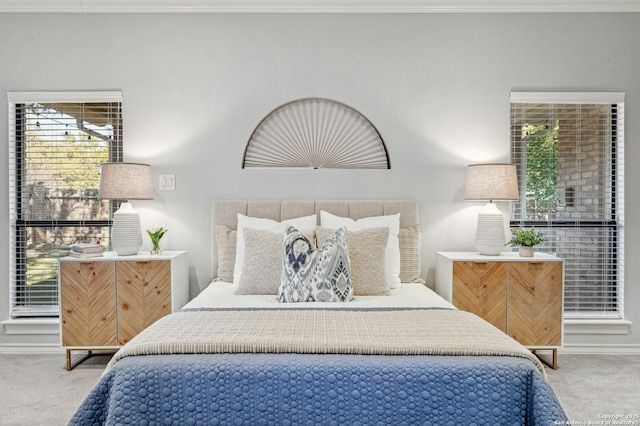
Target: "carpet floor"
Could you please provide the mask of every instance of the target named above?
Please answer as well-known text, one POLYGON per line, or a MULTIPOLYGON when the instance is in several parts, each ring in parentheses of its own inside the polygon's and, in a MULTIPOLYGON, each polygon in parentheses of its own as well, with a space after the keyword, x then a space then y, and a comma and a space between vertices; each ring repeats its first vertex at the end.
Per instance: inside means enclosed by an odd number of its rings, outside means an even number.
MULTIPOLYGON (((69 372, 65 371, 65 355, 30 355, 0 354, 0 426, 47 426, 66 425, 83 400, 99 379, 109 358, 104 356, 94 357, 69 372)), ((616 415, 640 416, 640 355, 560 355, 558 370, 547 369, 548 378, 569 418, 576 424, 605 424, 606 420, 616 415)), ((640 425, 640 418, 632 418, 616 424, 640 425)))
POLYGON ((559 355, 559 368, 555 370, 547 369, 548 379, 567 415, 574 424, 608 424, 631 425, 640 426, 640 355, 559 355), (617 419, 613 417, 606 416, 624 416, 617 419))

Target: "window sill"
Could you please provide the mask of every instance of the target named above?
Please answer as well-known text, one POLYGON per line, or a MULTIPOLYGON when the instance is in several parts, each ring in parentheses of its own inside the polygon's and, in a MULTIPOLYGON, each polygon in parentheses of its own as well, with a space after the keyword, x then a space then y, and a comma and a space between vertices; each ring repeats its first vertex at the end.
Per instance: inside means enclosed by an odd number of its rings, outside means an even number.
POLYGON ((564 335, 584 335, 588 334, 595 335, 625 335, 629 334, 632 323, 631 321, 622 319, 564 319, 564 335))
POLYGON ((60 323, 58 318, 24 318, 22 319, 12 319, 1 321, 0 323, 5 329, 7 335, 39 335, 60 334, 60 323))

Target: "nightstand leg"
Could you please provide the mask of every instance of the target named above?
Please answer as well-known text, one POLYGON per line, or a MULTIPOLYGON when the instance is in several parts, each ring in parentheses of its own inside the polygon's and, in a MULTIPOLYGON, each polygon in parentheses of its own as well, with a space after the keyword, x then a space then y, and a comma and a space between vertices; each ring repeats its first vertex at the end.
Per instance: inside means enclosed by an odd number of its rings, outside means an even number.
POLYGON ((555 370, 558 368, 558 358, 557 349, 548 349, 552 351, 551 361, 548 360, 548 359, 541 356, 536 351, 540 349, 531 348, 532 353, 543 363, 548 366, 555 370))
POLYGON ((74 368, 88 359, 94 356, 112 356, 120 347, 101 347, 99 348, 82 348, 66 349, 66 370, 70 371, 74 368), (86 350, 87 354, 82 357, 74 363, 71 362, 71 350, 79 351, 77 350, 86 350), (96 353, 92 352, 95 350, 102 351, 107 351, 104 353, 100 352, 96 353))
POLYGON ((66 352, 66 367, 67 371, 70 371, 78 365, 80 364, 92 356, 92 351, 90 350, 87 351, 87 354, 73 364, 71 362, 71 349, 67 349, 66 352))

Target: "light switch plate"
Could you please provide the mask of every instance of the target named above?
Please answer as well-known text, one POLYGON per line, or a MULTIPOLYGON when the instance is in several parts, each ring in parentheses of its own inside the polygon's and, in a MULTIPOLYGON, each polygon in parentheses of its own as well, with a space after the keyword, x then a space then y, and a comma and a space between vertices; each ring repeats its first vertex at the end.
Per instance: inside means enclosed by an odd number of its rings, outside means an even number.
POLYGON ((175 189, 176 182, 175 175, 160 175, 159 178, 159 190, 162 191, 174 191, 175 189))

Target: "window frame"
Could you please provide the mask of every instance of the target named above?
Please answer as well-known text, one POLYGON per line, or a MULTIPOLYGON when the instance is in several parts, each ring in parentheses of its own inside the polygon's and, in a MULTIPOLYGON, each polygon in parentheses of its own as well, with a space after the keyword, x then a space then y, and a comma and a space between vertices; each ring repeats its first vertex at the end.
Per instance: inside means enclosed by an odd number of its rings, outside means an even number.
MULTIPOLYGON (((45 305, 40 309, 35 309, 20 304, 19 297, 21 286, 26 286, 27 245, 25 236, 28 228, 95 227, 111 227, 111 218, 114 206, 112 201, 109 211, 109 218, 97 220, 56 220, 25 219, 22 214, 23 176, 24 167, 26 159, 23 154, 24 144, 24 135, 21 129, 24 124, 20 109, 20 105, 32 103, 118 103, 122 106, 123 95, 121 91, 89 91, 85 92, 8 92, 9 132, 9 197, 10 225, 9 234, 10 266, 9 270, 10 314, 12 318, 27 317, 57 317, 59 313, 59 305, 45 305)), ((114 138, 114 143, 110 148, 110 161, 123 161, 122 154, 122 141, 120 132, 120 138, 114 138)))
MULTIPOLYGON (((511 227, 537 227, 541 229, 567 228, 578 229, 607 229, 613 242, 613 251, 607 251, 608 256, 615 258, 615 310, 595 312, 566 310, 566 303, 564 314, 565 320, 624 319, 624 128, 624 92, 510 92, 510 122, 513 127, 513 104, 600 104, 614 106, 617 110, 614 116, 616 121, 611 123, 611 151, 609 160, 611 165, 609 182, 611 186, 611 199, 607 200, 609 213, 597 220, 556 218, 549 220, 536 220, 514 219, 514 209, 512 209, 510 223, 511 227)), ((521 216, 526 219, 526 177, 527 157, 523 154, 518 165, 520 173, 520 202, 522 207, 521 216)), ((514 157, 514 141, 512 132, 510 139, 510 149, 513 160, 514 157)), ((520 152, 527 151, 520 145, 520 152)), ((548 251, 541 247, 541 251, 548 251)))

